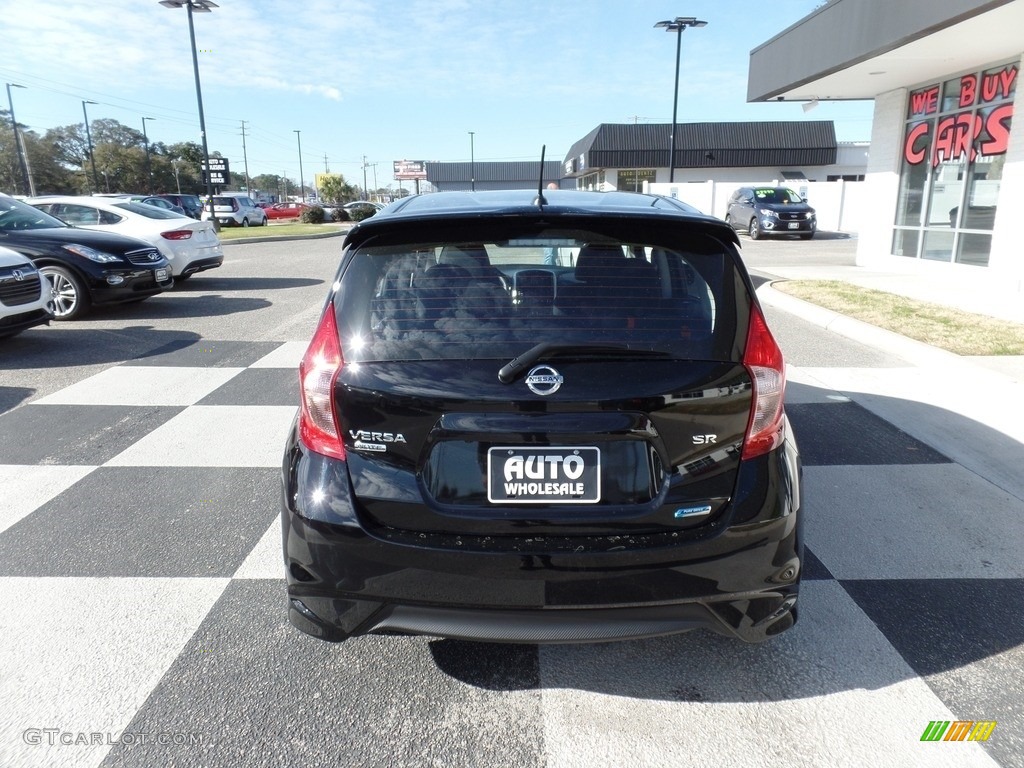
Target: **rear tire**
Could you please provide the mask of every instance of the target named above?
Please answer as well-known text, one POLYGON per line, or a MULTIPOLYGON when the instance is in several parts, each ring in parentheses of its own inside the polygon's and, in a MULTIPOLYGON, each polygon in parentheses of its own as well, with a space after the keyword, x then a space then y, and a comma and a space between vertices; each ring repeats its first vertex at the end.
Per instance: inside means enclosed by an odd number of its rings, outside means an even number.
POLYGON ((83 283, 75 273, 65 267, 53 265, 45 265, 39 269, 50 283, 54 295, 55 319, 63 321, 76 319, 81 317, 89 310, 91 299, 83 283))
POLYGON ((748 231, 749 235, 752 240, 759 240, 762 234, 758 222, 756 218, 752 218, 749 223, 748 231))

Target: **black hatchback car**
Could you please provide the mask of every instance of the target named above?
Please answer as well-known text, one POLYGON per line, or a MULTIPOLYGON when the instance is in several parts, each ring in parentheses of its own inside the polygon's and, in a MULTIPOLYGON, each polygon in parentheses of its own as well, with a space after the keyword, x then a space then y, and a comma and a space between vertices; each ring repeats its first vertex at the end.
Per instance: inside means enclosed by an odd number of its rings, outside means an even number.
POLYGON ((141 300, 174 287, 169 261, 148 243, 131 237, 72 227, 60 220, 29 205, 5 195, 0 195, 0 244, 29 257, 52 284, 56 320, 80 319, 92 305, 121 303, 141 300))
POLYGON ((725 221, 738 231, 745 231, 755 240, 768 235, 796 235, 803 239, 812 239, 817 229, 816 211, 793 190, 785 187, 764 187, 743 187, 735 191, 730 198, 725 221))
POLYGON ((283 541, 291 623, 306 633, 332 642, 367 633, 431 635, 485 641, 553 643, 628 639, 704 628, 754 643, 792 627, 802 564, 800 458, 783 409, 785 377, 782 353, 769 331, 731 228, 672 199, 627 193, 525 192, 433 193, 397 202, 351 230, 319 323, 300 366, 300 409, 283 458, 283 541))

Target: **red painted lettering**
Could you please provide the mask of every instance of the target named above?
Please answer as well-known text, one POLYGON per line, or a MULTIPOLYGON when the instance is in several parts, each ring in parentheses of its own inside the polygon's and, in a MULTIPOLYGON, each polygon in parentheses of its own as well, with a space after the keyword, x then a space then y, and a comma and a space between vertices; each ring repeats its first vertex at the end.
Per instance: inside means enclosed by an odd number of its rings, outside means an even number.
POLYGON ((1003 98, 1007 98, 1012 94, 1014 81, 1018 72, 1017 66, 1011 66, 1006 68, 999 74, 1001 89, 1001 94, 1003 98))
POLYGON ((986 74, 983 79, 982 84, 982 99, 984 103, 990 102, 996 99, 999 93, 1001 83, 999 74, 986 74))
POLYGON ((972 116, 969 112, 946 118, 940 121, 936 132, 935 145, 933 155, 933 166, 937 166, 941 163, 963 157, 970 161, 974 160, 976 153, 972 146, 974 138, 981 132, 982 120, 980 116, 972 116))
POLYGON ((911 94, 911 110, 913 115, 930 114, 937 111, 939 88, 936 86, 929 89, 915 92, 911 94))
POLYGON ((982 104, 1011 97, 1013 93, 1014 85, 1018 69, 1014 66, 1009 66, 997 73, 986 74, 983 79, 981 89, 982 104))
POLYGON ((1010 131, 1010 121, 1013 109, 1012 103, 994 108, 985 121, 985 128, 989 138, 980 143, 979 149, 981 156, 992 156, 1002 154, 1007 151, 1010 131))
POLYGON ((972 106, 975 101, 977 93, 977 77, 974 75, 967 75, 961 78, 961 84, 959 102, 961 108, 972 106))
POLYGON ((904 151, 904 156, 907 162, 911 165, 917 165, 924 161, 927 153, 928 145, 928 139, 929 123, 919 123, 912 128, 908 134, 905 142, 904 151), (922 137, 926 140, 921 142, 922 137))

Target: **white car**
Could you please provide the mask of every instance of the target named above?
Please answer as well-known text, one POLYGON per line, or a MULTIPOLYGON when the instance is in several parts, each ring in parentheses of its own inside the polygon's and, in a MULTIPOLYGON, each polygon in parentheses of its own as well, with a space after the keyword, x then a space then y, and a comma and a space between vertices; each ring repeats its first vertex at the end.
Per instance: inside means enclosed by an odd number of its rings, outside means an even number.
MULTIPOLYGON (((219 223, 226 226, 238 226, 245 227, 266 225, 268 220, 267 214, 248 195, 241 193, 226 192, 213 196, 213 213, 219 223)), ((202 217, 204 221, 210 218, 209 206, 207 202, 204 206, 202 217)))
POLYGON ((223 247, 211 223, 197 221, 181 214, 126 200, 85 196, 48 196, 28 199, 28 203, 75 227, 116 233, 140 239, 154 246, 169 261, 174 279, 183 280, 198 272, 219 267, 223 262, 223 247))
POLYGON ((33 326, 47 324, 54 317, 54 302, 50 284, 31 260, 17 252, 0 245, 0 337, 12 336, 33 326))

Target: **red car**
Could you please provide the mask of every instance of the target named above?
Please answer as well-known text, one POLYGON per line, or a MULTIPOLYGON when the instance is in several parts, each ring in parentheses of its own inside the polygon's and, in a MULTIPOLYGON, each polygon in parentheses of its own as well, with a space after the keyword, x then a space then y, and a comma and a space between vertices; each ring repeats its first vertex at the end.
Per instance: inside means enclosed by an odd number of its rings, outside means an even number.
POLYGON ((298 202, 290 202, 286 203, 280 203, 268 206, 264 210, 269 220, 298 219, 301 215, 303 211, 309 209, 311 206, 307 204, 298 202))

